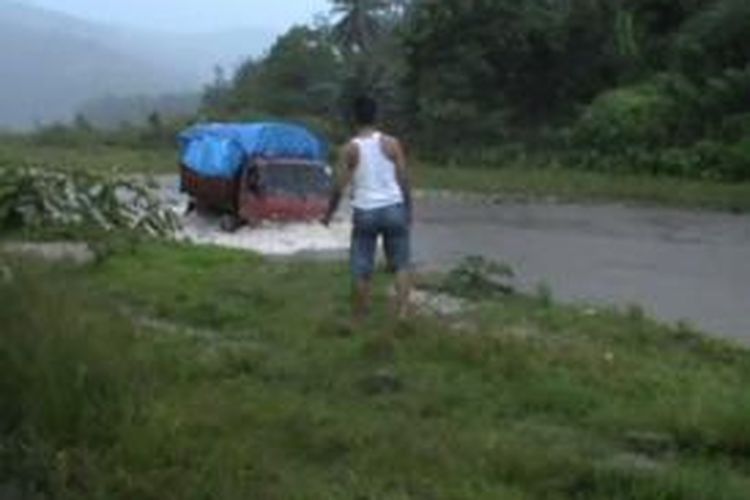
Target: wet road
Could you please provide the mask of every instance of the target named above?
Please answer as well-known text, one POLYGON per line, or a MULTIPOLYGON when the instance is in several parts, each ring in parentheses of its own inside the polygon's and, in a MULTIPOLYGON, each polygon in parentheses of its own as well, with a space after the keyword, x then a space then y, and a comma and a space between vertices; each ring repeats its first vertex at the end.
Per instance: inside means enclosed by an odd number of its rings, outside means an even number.
POLYGON ((481 255, 511 264, 517 271, 524 287, 533 290, 540 283, 549 284, 555 297, 566 301, 581 301, 624 306, 638 304, 650 315, 669 322, 684 320, 710 333, 730 336, 750 345, 750 216, 604 205, 501 204, 432 198, 419 202, 415 234, 415 254, 418 265, 429 268, 450 266, 466 254, 481 255))
MULTIPOLYGON (((525 290, 534 291, 540 283, 549 285, 555 298, 571 302, 585 302, 620 306, 639 305, 651 316, 667 322, 686 321, 709 333, 732 337, 750 345, 750 216, 656 208, 641 208, 616 205, 595 205, 515 203, 496 204, 481 198, 462 199, 430 195, 418 200, 414 238, 415 264, 424 269, 446 269, 467 255, 479 255, 513 265, 525 290)), ((171 176, 159 180, 166 198, 179 198, 176 179, 171 176)), ((325 242, 334 249, 348 246, 347 230, 335 231, 334 242, 325 242)), ((326 255, 346 256, 345 251, 332 251, 326 255)))

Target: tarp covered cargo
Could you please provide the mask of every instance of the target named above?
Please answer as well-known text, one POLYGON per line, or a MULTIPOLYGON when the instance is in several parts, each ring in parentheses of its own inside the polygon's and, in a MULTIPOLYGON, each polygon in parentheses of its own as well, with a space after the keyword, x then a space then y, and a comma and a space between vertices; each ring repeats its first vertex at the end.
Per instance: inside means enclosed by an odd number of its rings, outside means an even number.
POLYGON ((254 158, 282 158, 306 160, 325 163, 327 155, 327 144, 313 133, 301 126, 283 123, 267 122, 250 124, 218 123, 196 125, 186 130, 179 135, 182 152, 182 164, 202 177, 231 178, 236 176, 248 160, 254 158))

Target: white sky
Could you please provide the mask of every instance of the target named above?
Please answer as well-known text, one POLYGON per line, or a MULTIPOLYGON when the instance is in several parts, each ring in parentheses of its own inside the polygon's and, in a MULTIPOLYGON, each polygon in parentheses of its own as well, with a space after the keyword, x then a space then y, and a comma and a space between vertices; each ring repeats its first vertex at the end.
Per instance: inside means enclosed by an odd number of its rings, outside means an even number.
POLYGON ((258 27, 273 31, 282 32, 295 23, 310 23, 316 14, 327 13, 330 9, 329 0, 20 0, 21 2, 71 14, 86 19, 105 23, 139 27, 153 30, 175 32, 206 32, 243 27, 258 27))

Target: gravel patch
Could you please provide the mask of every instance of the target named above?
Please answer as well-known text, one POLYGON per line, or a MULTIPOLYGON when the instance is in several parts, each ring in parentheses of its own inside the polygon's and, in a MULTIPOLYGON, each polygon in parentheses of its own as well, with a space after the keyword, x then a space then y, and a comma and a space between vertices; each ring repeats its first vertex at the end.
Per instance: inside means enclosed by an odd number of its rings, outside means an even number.
POLYGON ((420 312, 440 317, 457 316, 461 315, 471 309, 472 305, 469 301, 446 294, 417 289, 412 291, 410 298, 412 305, 420 312))

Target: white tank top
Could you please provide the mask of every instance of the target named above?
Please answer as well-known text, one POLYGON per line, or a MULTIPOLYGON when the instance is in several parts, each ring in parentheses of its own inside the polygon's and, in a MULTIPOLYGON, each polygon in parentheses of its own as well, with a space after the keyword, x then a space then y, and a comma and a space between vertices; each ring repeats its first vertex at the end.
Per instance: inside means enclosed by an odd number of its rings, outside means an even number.
POLYGON ((352 207, 363 210, 372 210, 398 204, 404 202, 404 197, 397 179, 396 164, 384 153, 382 145, 382 136, 381 132, 376 132, 365 138, 356 138, 352 141, 357 145, 359 152, 359 162, 356 168, 353 179, 352 202, 352 207))

